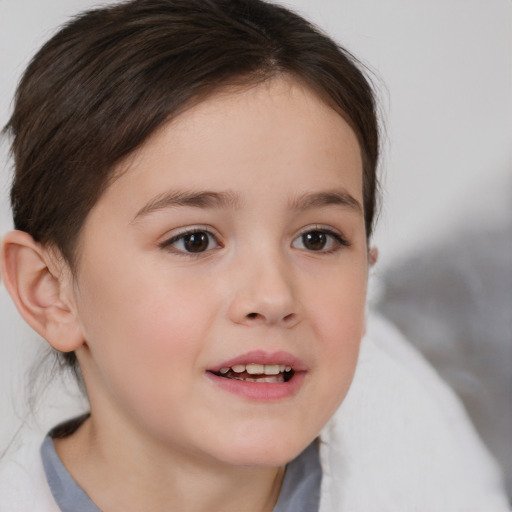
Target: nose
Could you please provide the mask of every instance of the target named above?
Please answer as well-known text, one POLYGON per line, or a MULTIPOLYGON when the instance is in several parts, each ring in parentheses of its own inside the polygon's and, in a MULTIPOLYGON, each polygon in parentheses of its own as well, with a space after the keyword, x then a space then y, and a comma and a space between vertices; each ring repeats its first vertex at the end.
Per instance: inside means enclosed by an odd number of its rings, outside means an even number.
POLYGON ((300 320, 300 306, 297 295, 296 288, 297 283, 292 270, 284 261, 280 261, 276 258, 262 258, 254 257, 244 261, 232 276, 233 295, 229 310, 229 318, 235 323, 248 326, 257 325, 279 326, 285 328, 290 328, 296 325, 300 320))

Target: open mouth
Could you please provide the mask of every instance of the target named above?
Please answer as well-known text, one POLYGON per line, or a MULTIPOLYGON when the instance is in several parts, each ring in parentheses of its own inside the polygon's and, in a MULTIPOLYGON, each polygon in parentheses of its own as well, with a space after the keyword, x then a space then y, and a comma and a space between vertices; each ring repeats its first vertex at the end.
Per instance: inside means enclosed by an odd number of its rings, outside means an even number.
POLYGON ((261 364, 252 363, 248 364, 237 364, 230 367, 222 367, 219 371, 211 373, 223 378, 243 381, 247 382, 264 383, 280 383, 287 382, 293 377, 295 373, 294 369, 290 366, 279 364, 261 364))

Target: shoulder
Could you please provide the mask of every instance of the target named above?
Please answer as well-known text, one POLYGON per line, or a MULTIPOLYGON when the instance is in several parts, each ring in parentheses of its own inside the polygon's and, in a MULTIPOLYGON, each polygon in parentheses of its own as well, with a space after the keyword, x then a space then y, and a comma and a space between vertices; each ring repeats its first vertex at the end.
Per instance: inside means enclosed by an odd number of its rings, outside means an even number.
POLYGON ((347 510, 358 512, 410 512, 497 512, 509 510, 502 486, 501 476, 496 464, 478 437, 457 397, 415 349, 390 325, 381 319, 373 318, 369 324, 368 334, 363 340, 356 374, 349 393, 340 408, 321 434, 321 456, 324 478, 322 485, 321 512, 347 510))
POLYGON ((22 437, 16 437, 15 446, 11 447, 2 457, 0 461, 0 512, 31 512, 35 511, 42 512, 60 512, 54 500, 48 487, 39 451, 42 440, 41 434, 33 432, 24 432, 22 437))

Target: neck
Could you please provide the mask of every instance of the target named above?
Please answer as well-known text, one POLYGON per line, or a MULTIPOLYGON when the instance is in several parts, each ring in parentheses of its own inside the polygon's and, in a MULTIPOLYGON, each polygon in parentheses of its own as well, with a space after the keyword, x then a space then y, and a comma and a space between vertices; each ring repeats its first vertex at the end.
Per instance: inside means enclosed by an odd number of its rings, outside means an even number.
POLYGON ((107 512, 121 510, 125 512, 184 510, 199 512, 215 510, 222 512, 238 512, 242 509, 248 512, 271 512, 277 500, 284 475, 284 467, 254 467, 234 466, 187 453, 172 452, 149 444, 120 432, 110 436, 96 426, 92 417, 74 435, 55 441, 57 453, 72 476, 97 506, 107 512))

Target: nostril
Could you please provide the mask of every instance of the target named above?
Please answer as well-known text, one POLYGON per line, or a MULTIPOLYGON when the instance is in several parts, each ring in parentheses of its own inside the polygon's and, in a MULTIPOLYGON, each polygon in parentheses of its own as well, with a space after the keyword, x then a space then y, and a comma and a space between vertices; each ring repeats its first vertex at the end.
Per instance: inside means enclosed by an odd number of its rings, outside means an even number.
MULTIPOLYGON (((259 313, 255 312, 251 312, 246 315, 246 319, 253 321, 258 320, 266 320, 265 316, 259 313)), ((296 318, 296 314, 295 313, 291 313, 289 314, 284 316, 281 321, 285 324, 289 325, 294 323, 296 318)))

